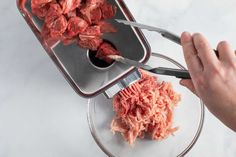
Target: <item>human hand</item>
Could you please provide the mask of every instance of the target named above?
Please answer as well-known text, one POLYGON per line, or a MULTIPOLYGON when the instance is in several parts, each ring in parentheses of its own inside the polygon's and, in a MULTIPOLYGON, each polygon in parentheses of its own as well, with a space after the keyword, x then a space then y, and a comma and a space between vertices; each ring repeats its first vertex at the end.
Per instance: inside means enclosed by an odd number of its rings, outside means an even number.
POLYGON ((180 84, 186 87, 202 99, 207 108, 220 120, 227 126, 236 132, 236 57, 234 52, 228 43, 224 41, 219 43, 217 49, 219 52, 219 59, 215 54, 212 48, 205 37, 198 33, 192 35, 187 32, 183 32, 181 36, 181 41, 183 49, 185 60, 191 76, 192 80, 181 80, 180 84))

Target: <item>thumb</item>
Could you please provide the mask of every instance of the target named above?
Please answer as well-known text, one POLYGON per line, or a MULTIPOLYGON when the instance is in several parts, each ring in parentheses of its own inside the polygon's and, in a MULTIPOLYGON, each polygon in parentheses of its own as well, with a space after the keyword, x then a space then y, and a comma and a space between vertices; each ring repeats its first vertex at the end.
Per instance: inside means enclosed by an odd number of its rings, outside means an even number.
POLYGON ((181 80, 180 81, 180 85, 185 86, 187 88, 193 93, 197 95, 195 88, 193 84, 192 80, 188 79, 183 79, 181 80))

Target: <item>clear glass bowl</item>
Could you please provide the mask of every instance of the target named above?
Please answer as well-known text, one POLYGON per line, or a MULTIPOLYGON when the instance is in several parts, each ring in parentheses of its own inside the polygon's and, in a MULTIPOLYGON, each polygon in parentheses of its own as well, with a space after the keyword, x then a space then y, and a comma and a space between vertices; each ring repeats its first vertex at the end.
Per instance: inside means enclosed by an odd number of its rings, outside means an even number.
MULTIPOLYGON (((194 145, 198 138, 201 132, 203 124, 204 118, 204 106, 200 99, 193 94, 188 90, 180 85, 179 84, 179 80, 174 77, 158 75, 154 75, 161 81, 171 82, 173 86, 175 91, 181 94, 181 101, 176 108, 174 112, 174 122, 173 126, 179 126, 179 130, 175 132, 174 136, 169 136, 168 138, 161 141, 155 141, 148 139, 140 139, 136 140, 134 146, 130 146, 123 138, 120 134, 116 133, 115 135, 111 132, 110 128, 110 124, 114 115, 112 104, 112 100, 106 99, 105 96, 101 95, 98 96, 89 100, 88 107, 88 111, 87 115, 91 133, 98 146, 103 150, 106 155, 114 157, 146 157, 144 156, 153 157, 165 157, 182 156, 186 154, 194 145)), ((165 67, 176 68, 180 68, 184 69, 184 67, 175 61, 167 57, 160 54, 153 53, 148 63, 150 65, 153 67, 158 67, 160 66, 165 67)))

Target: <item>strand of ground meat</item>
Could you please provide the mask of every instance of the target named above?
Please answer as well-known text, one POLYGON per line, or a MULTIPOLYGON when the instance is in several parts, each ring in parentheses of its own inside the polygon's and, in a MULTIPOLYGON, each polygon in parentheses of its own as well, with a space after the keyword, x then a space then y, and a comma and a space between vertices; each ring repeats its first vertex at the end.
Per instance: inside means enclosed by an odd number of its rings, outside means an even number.
POLYGON ((118 93, 113 99, 113 108, 116 114, 112 121, 111 125, 111 129, 114 133, 119 132, 128 143, 132 145, 138 137, 143 139, 146 133, 154 140, 160 140, 166 138, 178 129, 177 127, 172 128, 173 118, 173 112, 174 108, 180 100, 180 95, 174 92, 171 83, 164 82, 160 83, 157 82, 157 78, 148 74, 147 72, 141 71, 143 77, 136 83, 118 93))
POLYGON ((94 53, 98 52, 97 57, 104 60, 109 63, 113 61, 106 56, 111 55, 118 55, 120 54, 111 44, 106 42, 101 38, 104 33, 113 33, 117 31, 111 24, 105 21, 115 16, 116 12, 116 7, 108 3, 107 0, 31 0, 31 5, 32 13, 44 21, 41 33, 45 41, 50 45, 60 40, 66 45, 70 44, 76 41, 78 45, 82 48, 89 49, 95 52, 94 53))

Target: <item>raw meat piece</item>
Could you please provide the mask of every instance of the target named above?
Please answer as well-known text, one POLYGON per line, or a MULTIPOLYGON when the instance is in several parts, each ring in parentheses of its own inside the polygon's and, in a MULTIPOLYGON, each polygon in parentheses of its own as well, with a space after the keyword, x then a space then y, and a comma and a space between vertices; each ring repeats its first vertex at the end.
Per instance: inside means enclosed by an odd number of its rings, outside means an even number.
MULTIPOLYGON (((116 30, 111 24, 101 20, 110 18, 114 16, 116 12, 116 8, 112 5, 107 3, 107 0, 31 0, 31 7, 33 14, 45 21, 42 29, 41 34, 47 44, 51 45, 60 40, 66 45, 68 45, 76 41, 80 47, 89 49, 95 51, 99 50, 96 55, 98 58, 103 59, 109 63, 113 61, 105 56, 112 54, 120 54, 110 44, 104 43, 102 37, 103 33, 116 32, 116 30)), ((21 5, 25 5, 25 0, 23 0, 21 5)))
POLYGON ((100 8, 95 8, 97 9, 92 10, 90 14, 91 22, 92 23, 96 23, 94 24, 98 23, 99 23, 99 22, 102 18, 102 13, 100 8))
POLYGON ((65 45, 69 45, 77 41, 76 40, 75 38, 65 38, 63 39, 62 40, 63 44, 65 45))
POLYGON ((88 23, 86 21, 79 17, 73 17, 69 19, 68 24, 67 31, 68 37, 72 38, 73 37, 79 34, 80 33, 81 33, 88 27, 88 23))
POLYGON ((96 51, 103 41, 100 37, 92 36, 87 36, 79 35, 78 45, 82 48, 89 49, 93 51, 96 51))
POLYGON ((137 82, 125 89, 118 93, 113 99, 113 108, 116 114, 111 123, 111 128, 114 133, 119 132, 128 143, 132 145, 137 138, 143 138, 146 134, 150 135, 153 140, 161 140, 167 137, 175 132, 179 127, 172 127, 173 121, 173 114, 174 108, 180 100, 180 95, 175 92, 171 84, 166 82, 158 83, 156 77, 150 75, 146 72, 140 70, 143 77, 137 82))
POLYGON ((88 1, 87 1, 85 5, 80 9, 80 11, 83 16, 83 17, 87 22, 91 24, 92 22, 92 20, 90 19, 95 18, 91 16, 95 16, 94 14, 94 10, 96 13, 95 9, 99 8, 104 2, 104 0, 90 0, 88 1))
POLYGON ((98 24, 99 27, 100 25, 101 32, 104 33, 113 33, 117 32, 117 29, 111 24, 105 21, 100 21, 98 24))
POLYGON ((44 41, 48 44, 46 45, 51 46, 55 44, 55 43, 60 39, 51 37, 50 30, 46 27, 45 23, 42 28, 41 34, 42 34, 44 41))
POLYGON ((55 38, 57 37, 61 37, 64 32, 66 31, 67 27, 67 21, 65 17, 63 16, 65 15, 62 15, 56 19, 52 24, 50 28, 49 26, 51 37, 55 38))
POLYGON ((55 3, 51 4, 50 3, 50 7, 45 18, 45 23, 48 28, 52 27, 52 26, 56 19, 57 19, 62 15, 62 11, 60 5, 55 3))
POLYGON ((71 11, 66 14, 65 15, 66 18, 69 19, 73 17, 76 17, 77 16, 76 9, 72 11, 71 11))
POLYGON ((86 4, 89 5, 100 5, 106 2, 104 1, 106 0, 87 0, 86 4))
POLYGON ((81 0, 59 0, 59 2, 62 8, 63 13, 65 14, 69 13, 69 12, 74 10, 80 6, 81 0))
POLYGON ((53 1, 55 0, 31 0, 31 7, 35 8, 36 7, 40 7, 44 5, 53 1))
POLYGON ((87 8, 87 6, 83 6, 80 11, 81 14, 84 20, 85 19, 89 24, 93 23, 91 21, 91 14, 92 8, 91 10, 89 5, 87 8))
POLYGON ((96 57, 105 61, 108 63, 112 63, 114 61, 106 56, 111 55, 120 55, 120 53, 110 44, 105 42, 103 43, 102 43, 97 52, 96 57))
POLYGON ((52 3, 51 2, 50 7, 45 18, 45 23, 46 27, 50 30, 50 34, 52 38, 61 37, 63 33, 64 33, 67 28, 67 21, 64 15, 62 15, 62 11, 60 5, 56 3, 52 3))
POLYGON ((50 31, 46 25, 47 24, 44 24, 41 31, 41 34, 44 38, 44 40, 48 40, 50 37, 50 31))
POLYGON ((109 19, 115 16, 117 9, 116 7, 110 4, 106 3, 104 3, 101 7, 102 15, 103 19, 109 19))
POLYGON ((95 26, 97 25, 93 26, 90 26, 86 28, 86 30, 81 33, 81 35, 88 36, 95 36, 100 37, 102 34, 100 30, 100 26, 95 26))
POLYGON ((46 16, 48 11, 50 7, 50 3, 47 4, 46 4, 39 6, 32 6, 32 13, 36 15, 38 18, 42 19, 46 16))

